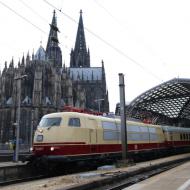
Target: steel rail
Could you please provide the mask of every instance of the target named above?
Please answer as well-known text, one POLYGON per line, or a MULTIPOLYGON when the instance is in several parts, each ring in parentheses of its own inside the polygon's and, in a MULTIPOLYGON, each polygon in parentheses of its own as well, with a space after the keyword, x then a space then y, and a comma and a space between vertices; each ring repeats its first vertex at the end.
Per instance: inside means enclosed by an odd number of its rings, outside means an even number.
POLYGON ((121 190, 134 184, 139 183, 139 182, 147 179, 151 177, 159 174, 166 171, 176 167, 184 163, 185 162, 181 162, 181 163, 174 164, 155 169, 151 171, 144 172, 140 174, 130 177, 127 179, 120 181, 122 182, 116 183, 110 187, 106 188, 103 189, 106 190, 121 190))

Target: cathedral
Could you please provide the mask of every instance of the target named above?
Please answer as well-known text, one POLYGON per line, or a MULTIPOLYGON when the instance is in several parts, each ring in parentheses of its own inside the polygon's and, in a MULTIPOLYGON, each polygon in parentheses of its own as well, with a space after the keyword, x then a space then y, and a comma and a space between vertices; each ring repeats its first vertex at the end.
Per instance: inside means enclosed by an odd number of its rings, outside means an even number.
POLYGON ((59 30, 57 24, 56 12, 54 10, 46 48, 45 50, 41 45, 35 54, 23 56, 16 67, 14 65, 14 60, 12 59, 9 65, 5 61, 5 65, 0 77, 0 143, 4 143, 15 138, 15 125, 18 114, 18 110, 20 110, 20 137, 24 144, 29 144, 33 130, 35 130, 40 118, 45 114, 53 112, 62 111, 66 105, 84 109, 105 112, 109 112, 109 106, 108 93, 106 85, 106 78, 104 64, 102 60, 101 67, 91 67, 90 62, 90 51, 86 47, 85 33, 83 24, 82 11, 80 13, 75 45, 71 50, 70 57, 70 66, 68 67, 62 63, 62 52, 59 46, 59 41, 58 36, 59 30))

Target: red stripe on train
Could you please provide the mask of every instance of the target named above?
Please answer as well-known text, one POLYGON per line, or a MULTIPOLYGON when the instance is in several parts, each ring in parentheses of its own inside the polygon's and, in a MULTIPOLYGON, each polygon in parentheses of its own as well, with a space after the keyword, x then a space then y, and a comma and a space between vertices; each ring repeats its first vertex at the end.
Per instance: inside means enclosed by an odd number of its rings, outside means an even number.
MULTIPOLYGON (((85 154, 100 153, 119 152, 121 151, 121 144, 105 144, 87 145, 79 145, 81 144, 75 145, 49 145, 46 144, 45 146, 41 145, 35 146, 34 144, 34 154, 39 155, 74 155, 85 154), (51 148, 52 146, 54 150, 52 152, 51 148)), ((165 144, 166 143, 148 143, 146 144, 129 144, 128 146, 128 150, 131 151, 140 151, 145 150, 160 149, 166 147, 165 144)))
MULTIPOLYGON (((66 143, 37 143, 33 145, 34 149, 33 153, 37 155, 75 155, 86 154, 103 153, 116 152, 120 152, 121 150, 121 144, 97 144, 91 145, 83 144, 83 142, 76 142, 76 144, 73 143, 75 142, 68 142, 66 143), (54 150, 50 150, 52 146, 54 150), (67 144, 70 143, 72 144, 67 144)), ((175 142, 153 143, 135 144, 128 144, 128 150, 129 152, 136 151, 147 151, 151 150, 168 148, 173 147, 180 147, 189 146, 190 142, 188 141, 177 141, 175 142)))
POLYGON ((51 145, 51 146, 55 144, 59 145, 64 144, 87 144, 84 142, 53 142, 49 143, 34 143, 34 147, 36 145, 41 145, 39 146, 46 145, 51 145))

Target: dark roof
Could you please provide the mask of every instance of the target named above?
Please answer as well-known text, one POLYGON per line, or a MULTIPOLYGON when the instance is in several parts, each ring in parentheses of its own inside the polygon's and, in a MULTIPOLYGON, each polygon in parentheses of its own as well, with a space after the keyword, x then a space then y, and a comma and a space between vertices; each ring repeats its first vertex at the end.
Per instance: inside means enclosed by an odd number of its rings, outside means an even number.
POLYGON ((175 78, 171 80, 170 80, 159 85, 147 91, 140 95, 131 102, 127 108, 127 113, 128 113, 130 117, 134 117, 136 118, 141 117, 141 118, 145 117, 149 117, 153 118, 157 117, 161 120, 160 118, 164 118, 165 123, 169 123, 174 122, 181 123, 186 120, 189 120, 189 124, 190 122, 190 79, 175 78))
POLYGON ((70 74, 70 78, 71 76, 72 80, 76 81, 77 80, 86 80, 84 81, 90 80, 94 80, 94 81, 98 80, 102 80, 102 67, 78 67, 74 68, 69 68, 70 74))

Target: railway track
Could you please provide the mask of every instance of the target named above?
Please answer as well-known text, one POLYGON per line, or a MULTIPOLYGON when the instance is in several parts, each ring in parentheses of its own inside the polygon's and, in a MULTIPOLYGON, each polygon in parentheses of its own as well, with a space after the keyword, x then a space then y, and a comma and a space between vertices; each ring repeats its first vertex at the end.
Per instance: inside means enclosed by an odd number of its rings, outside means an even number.
POLYGON ((101 188, 95 189, 98 190, 121 190, 134 184, 139 183, 139 182, 147 179, 155 175, 157 175, 161 173, 171 169, 180 165, 184 163, 185 162, 180 162, 182 163, 171 164, 173 165, 166 166, 149 171, 145 172, 143 172, 134 176, 128 178, 119 182, 119 183, 112 184, 111 187, 109 184, 107 188, 106 185, 103 189, 101 188))

